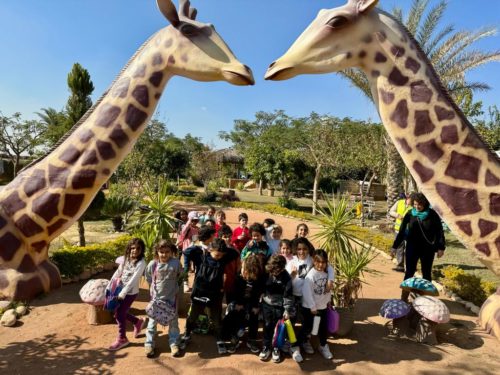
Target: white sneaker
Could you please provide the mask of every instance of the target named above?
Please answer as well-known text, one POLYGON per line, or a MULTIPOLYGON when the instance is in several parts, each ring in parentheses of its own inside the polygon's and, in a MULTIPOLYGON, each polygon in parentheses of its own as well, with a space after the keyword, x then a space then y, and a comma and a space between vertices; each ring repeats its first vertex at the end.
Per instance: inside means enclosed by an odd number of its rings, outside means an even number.
POLYGON ((305 353, 310 354, 314 354, 314 350, 310 342, 309 341, 305 341, 302 346, 305 352, 305 353))
POLYGON ((300 348, 297 346, 295 347, 291 347, 290 350, 292 357, 295 362, 299 363, 303 361, 303 358, 300 352, 300 348))
POLYGON ((323 346, 320 345, 318 348, 318 350, 324 358, 329 360, 333 358, 333 356, 331 352, 330 351, 328 344, 326 344, 323 346))

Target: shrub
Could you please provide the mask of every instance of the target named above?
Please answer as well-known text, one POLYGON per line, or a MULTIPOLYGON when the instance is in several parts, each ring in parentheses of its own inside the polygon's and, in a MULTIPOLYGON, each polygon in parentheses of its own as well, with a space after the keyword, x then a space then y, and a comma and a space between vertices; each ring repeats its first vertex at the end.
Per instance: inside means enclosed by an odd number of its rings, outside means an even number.
POLYGON ((124 254, 126 245, 132 237, 129 235, 124 235, 117 239, 99 244, 95 244, 83 247, 75 246, 65 246, 51 255, 50 260, 58 267, 62 277, 71 277, 76 276, 83 272, 85 269, 95 267, 110 262, 114 262, 117 257, 124 254))
POLYGON ((195 202, 199 204, 206 204, 216 202, 218 196, 216 192, 214 191, 206 191, 208 192, 203 192, 196 195, 195 198, 195 202))
POLYGON ((228 192, 224 192, 220 197, 220 201, 221 205, 226 207, 230 205, 231 202, 236 202, 240 201, 240 200, 236 194, 235 195, 233 190, 233 194, 232 194, 228 192))
POLYGON ((297 210, 299 207, 295 200, 292 199, 292 198, 281 196, 283 197, 279 197, 277 201, 279 206, 292 210, 297 210))
POLYGON ((492 294, 495 290, 495 283, 482 281, 478 276, 466 273, 465 271, 455 266, 447 266, 441 270, 444 277, 440 281, 446 288, 455 293, 464 300, 472 302, 477 306, 481 306, 491 293, 492 294))
POLYGON ((240 191, 243 191, 245 189, 244 184, 243 182, 238 182, 236 185, 236 189, 240 191))

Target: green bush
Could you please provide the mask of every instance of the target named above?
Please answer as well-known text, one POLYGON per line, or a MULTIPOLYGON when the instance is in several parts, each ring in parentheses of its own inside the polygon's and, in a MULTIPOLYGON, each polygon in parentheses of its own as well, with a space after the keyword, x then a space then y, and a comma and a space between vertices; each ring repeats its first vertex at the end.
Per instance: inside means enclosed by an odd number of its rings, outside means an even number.
POLYGON ((242 191, 246 188, 244 188, 244 183, 242 182, 238 182, 236 185, 236 189, 240 191, 242 191))
POLYGON ((282 196, 278 198, 277 202, 280 207, 282 207, 286 208, 290 210, 297 210, 299 207, 297 203, 294 199, 287 197, 282 196))
POLYGON ((300 211, 292 210, 273 204, 263 204, 244 202, 232 202, 231 207, 238 208, 256 210, 264 211, 275 214, 286 216, 290 216, 304 220, 309 220, 311 217, 311 215, 305 212, 300 211))
POLYGON ((195 198, 195 202, 199 204, 205 204, 212 203, 217 201, 218 194, 214 191, 206 191, 208 192, 203 192, 196 195, 195 198))
POLYGON ((100 244, 95 244, 83 247, 75 246, 66 246, 55 252, 50 256, 50 260, 58 267, 62 277, 71 277, 76 276, 83 272, 85 269, 95 267, 110 262, 114 262, 117 257, 124 254, 126 245, 132 237, 129 235, 124 235, 112 241, 105 242, 100 244))
POLYGON ((455 266, 447 266, 441 270, 444 278, 439 281, 449 290, 455 293, 464 300, 472 302, 477 306, 481 306, 488 297, 490 295, 494 293, 495 289, 494 283, 482 281, 478 276, 466 273, 465 271, 455 266))

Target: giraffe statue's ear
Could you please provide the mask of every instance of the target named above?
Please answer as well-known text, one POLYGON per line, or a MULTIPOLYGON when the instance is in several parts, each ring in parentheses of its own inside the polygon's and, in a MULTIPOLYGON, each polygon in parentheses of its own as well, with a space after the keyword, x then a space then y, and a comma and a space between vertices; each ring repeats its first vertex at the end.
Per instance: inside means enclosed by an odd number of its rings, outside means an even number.
POLYGON ((368 12, 374 7, 377 5, 378 1, 379 0, 357 0, 357 10, 359 13, 363 13, 368 12))
POLYGON ((180 25, 180 22, 177 10, 171 0, 157 0, 157 5, 162 14, 167 18, 172 25, 176 28, 180 25))

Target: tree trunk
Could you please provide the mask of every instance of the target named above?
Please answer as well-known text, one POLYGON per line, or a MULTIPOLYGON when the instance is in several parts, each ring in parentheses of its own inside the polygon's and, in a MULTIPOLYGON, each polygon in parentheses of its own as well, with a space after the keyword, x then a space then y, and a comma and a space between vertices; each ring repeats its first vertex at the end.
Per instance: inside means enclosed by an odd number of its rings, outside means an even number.
POLYGON ((85 236, 85 232, 84 223, 82 219, 79 219, 78 222, 79 243, 79 246, 84 247, 86 244, 85 236))
POLYGON ((404 191, 403 179, 404 175, 404 164, 398 152, 386 133, 387 157, 387 210, 389 211, 393 204, 397 201, 399 193, 404 191))
POLYGON ((259 196, 262 196, 263 194, 263 180, 261 179, 259 179, 259 185, 258 190, 259 196))
POLYGON ((312 214, 315 215, 316 215, 317 207, 317 192, 320 178, 321 174, 321 165, 319 165, 316 167, 315 174, 313 188, 313 201, 312 214))

